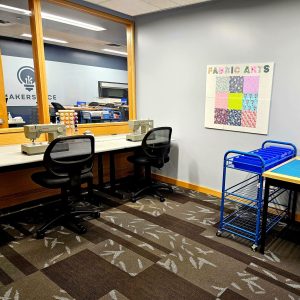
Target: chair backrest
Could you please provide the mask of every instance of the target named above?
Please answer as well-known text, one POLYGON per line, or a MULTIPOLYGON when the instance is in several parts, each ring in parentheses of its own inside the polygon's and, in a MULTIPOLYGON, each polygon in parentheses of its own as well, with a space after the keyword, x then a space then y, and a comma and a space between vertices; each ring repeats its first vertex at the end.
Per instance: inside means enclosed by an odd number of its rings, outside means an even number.
POLYGON ((46 169, 51 173, 56 176, 61 177, 77 177, 83 174, 90 172, 93 166, 93 159, 95 151, 95 144, 94 137, 89 135, 78 135, 76 136, 61 137, 52 141, 47 148, 44 154, 43 162, 46 169))
POLYGON ((58 112, 58 110, 65 110, 64 106, 62 104, 55 102, 51 102, 51 104, 54 108, 55 112, 58 112))
POLYGON ((128 107, 124 107, 120 106, 119 109, 119 110, 121 114, 121 120, 124 121, 128 121, 129 119, 129 114, 128 107))
POLYGON ((169 154, 171 145, 171 141, 172 127, 156 127, 147 132, 142 142, 142 148, 147 157, 151 158, 152 165, 160 169, 165 163, 169 161, 169 154))
POLYGON ((90 106, 99 106, 99 103, 97 102, 91 102, 87 105, 90 106))

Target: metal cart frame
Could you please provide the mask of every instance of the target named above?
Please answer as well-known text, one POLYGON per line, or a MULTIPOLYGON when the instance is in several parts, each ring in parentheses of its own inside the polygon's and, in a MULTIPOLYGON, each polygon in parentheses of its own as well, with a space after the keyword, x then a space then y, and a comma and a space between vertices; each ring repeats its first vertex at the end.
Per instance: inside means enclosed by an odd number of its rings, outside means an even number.
MULTIPOLYGON (((220 222, 217 234, 219 236, 225 231, 249 240, 253 242, 252 248, 255 252, 259 244, 261 236, 261 218, 263 201, 264 183, 263 172, 290 159, 296 155, 297 150, 295 146, 291 143, 272 140, 267 140, 262 144, 261 148, 248 152, 233 150, 227 151, 224 156, 222 190, 222 195, 220 211, 220 222), (240 171, 249 173, 250 177, 235 184, 229 187, 226 186, 227 169, 234 169, 240 171), (239 208, 225 217, 224 214, 225 200, 238 204, 239 208), (273 154, 271 155, 269 149, 271 149, 272 144, 273 154)), ((289 206, 282 209, 282 205, 280 210, 275 208, 276 212, 268 213, 267 232, 272 228, 285 216, 289 209, 289 206)), ((275 188, 270 192, 269 201, 275 203, 275 200, 287 190, 280 188, 275 188)))

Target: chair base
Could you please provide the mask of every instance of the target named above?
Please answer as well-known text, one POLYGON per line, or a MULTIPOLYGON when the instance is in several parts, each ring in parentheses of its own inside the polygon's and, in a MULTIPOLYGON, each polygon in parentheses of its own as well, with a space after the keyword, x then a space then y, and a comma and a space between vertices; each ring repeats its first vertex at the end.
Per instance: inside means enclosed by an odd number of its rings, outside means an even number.
POLYGON ((66 212, 59 215, 52 219, 37 230, 35 236, 37 239, 41 239, 45 237, 45 235, 46 231, 55 226, 56 224, 61 223, 65 223, 68 225, 72 225, 70 226, 66 226, 68 227, 73 231, 79 234, 84 234, 87 230, 87 228, 81 224, 82 220, 82 219, 78 217, 81 215, 89 215, 93 217, 94 218, 99 218, 100 216, 100 212, 96 211, 82 209, 80 210, 75 210, 66 212))
POLYGON ((167 184, 158 182, 151 182, 149 185, 149 183, 144 187, 135 192, 131 193, 130 198, 130 199, 132 202, 136 202, 142 195, 150 194, 151 195, 156 196, 159 198, 160 202, 164 202, 165 201, 165 197, 164 196, 160 191, 161 190, 168 190, 169 192, 173 192, 173 191, 172 187, 167 184))

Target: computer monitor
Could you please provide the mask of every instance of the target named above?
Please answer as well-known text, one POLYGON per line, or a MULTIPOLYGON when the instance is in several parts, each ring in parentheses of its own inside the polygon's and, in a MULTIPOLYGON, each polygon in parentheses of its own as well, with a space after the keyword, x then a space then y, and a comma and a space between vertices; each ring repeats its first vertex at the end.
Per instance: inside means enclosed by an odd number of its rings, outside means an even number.
POLYGON ((128 105, 128 99, 124 97, 125 98, 121 98, 121 104, 124 105, 128 105))
POLYGON ((77 101, 77 106, 86 106, 87 102, 83 101, 77 101))
POLYGON ((128 98, 128 84, 124 83, 108 82, 99 81, 98 83, 99 97, 102 98, 113 98, 117 99, 128 98))

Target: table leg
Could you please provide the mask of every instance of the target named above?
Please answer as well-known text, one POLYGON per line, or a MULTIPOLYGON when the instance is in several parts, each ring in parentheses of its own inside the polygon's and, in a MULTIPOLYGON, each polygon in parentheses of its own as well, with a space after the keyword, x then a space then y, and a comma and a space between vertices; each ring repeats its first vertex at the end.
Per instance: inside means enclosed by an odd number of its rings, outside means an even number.
POLYGON ((264 202, 263 205, 262 221, 261 230, 261 240, 260 253, 264 254, 265 244, 266 234, 267 216, 268 208, 269 190, 270 186, 268 178, 267 178, 265 182, 264 202))
POLYGON ((288 218, 290 221, 291 217, 291 207, 293 192, 292 190, 289 190, 289 194, 288 203, 287 210, 288 218))
POLYGON ((111 190, 114 190, 115 188, 115 164, 114 153, 112 150, 109 155, 110 159, 110 186, 111 190))
POLYGON ((98 155, 98 188, 101 189, 102 189, 104 184, 103 171, 103 156, 100 152, 98 155))
POLYGON ((295 222, 295 218, 297 205, 297 191, 295 190, 293 191, 292 210, 291 219, 291 223, 294 223, 295 222))

